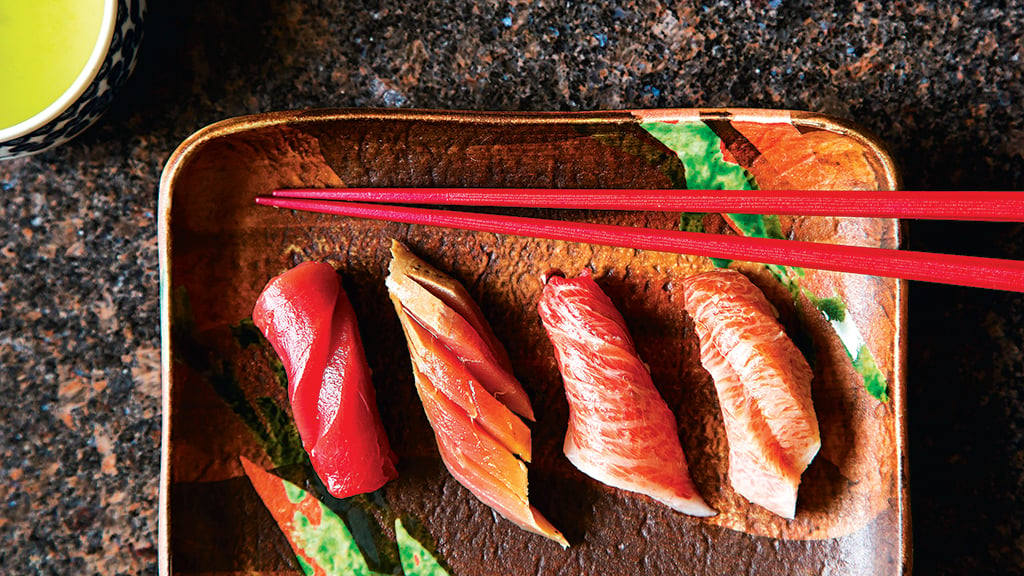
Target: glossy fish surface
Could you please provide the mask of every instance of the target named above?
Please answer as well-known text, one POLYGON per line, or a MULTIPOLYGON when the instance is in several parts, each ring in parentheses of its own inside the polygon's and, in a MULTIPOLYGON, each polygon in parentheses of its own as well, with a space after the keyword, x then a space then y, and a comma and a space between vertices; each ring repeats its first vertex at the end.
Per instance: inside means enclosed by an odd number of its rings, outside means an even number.
POLYGON ((821 444, 817 420, 811 398, 812 371, 803 356, 775 318, 775 310, 758 288, 738 271, 718 270, 691 276, 684 281, 686 310, 693 319, 700 342, 701 362, 713 378, 721 407, 729 448, 729 480, 736 492, 782 517, 794 519, 801 475, 817 453, 821 444))
POLYGON ((318 475, 332 495, 342 498, 376 490, 398 475, 395 466, 397 459, 391 449, 378 412, 375 393, 352 306, 333 267, 326 263, 306 262, 270 280, 258 299, 253 312, 253 321, 267 338, 281 359, 288 376, 290 404, 302 442, 318 475))
POLYGON ((491 342, 497 342, 478 309, 462 287, 421 260, 397 242, 393 242, 391 263, 386 283, 405 335, 411 359, 414 384, 434 434, 442 461, 452 476, 482 502, 519 527, 568 546, 565 537, 529 503, 527 462, 531 459, 530 430, 512 410, 533 414, 524 390, 504 366, 508 355, 491 350, 491 342), (512 383, 499 387, 488 387, 481 373, 493 376, 498 371, 512 383), (476 316, 470 321, 465 315, 476 316))
POLYGON ((678 435, 675 416, 655 387, 646 366, 638 356, 622 316, 589 275, 568 279, 555 275, 548 279, 538 306, 543 324, 554 347, 569 406, 569 424, 563 448, 567 458, 582 472, 607 485, 646 495, 680 512, 695 516, 713 516, 716 512, 706 504, 693 483, 678 435))

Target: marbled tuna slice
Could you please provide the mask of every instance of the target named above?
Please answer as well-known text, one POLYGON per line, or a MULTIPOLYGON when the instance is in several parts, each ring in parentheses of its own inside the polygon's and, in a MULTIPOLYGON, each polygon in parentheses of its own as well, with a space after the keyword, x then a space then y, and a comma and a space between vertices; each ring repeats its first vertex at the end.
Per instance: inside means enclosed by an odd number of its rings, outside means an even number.
POLYGON ((395 518, 395 525, 396 539, 399 549, 402 568, 404 576, 449 576, 449 574, 426 548, 412 537, 403 525, 400 518, 395 518))
POLYGON ((638 356, 622 316, 588 274, 571 280, 555 275, 548 280, 539 303, 539 312, 554 349, 563 379, 570 412, 564 451, 568 459, 584 473, 608 485, 646 495, 678 511, 695 516, 712 516, 717 513, 705 503, 692 482, 678 434, 674 415, 655 387, 646 366, 638 356))
POLYGON ((740 273, 730 270, 719 270, 691 276, 684 281, 686 310, 693 319, 700 342, 702 363, 714 379, 729 444, 729 478, 734 490, 746 498, 785 518, 794 518, 800 477, 820 448, 819 430, 811 399, 810 386, 813 374, 806 361, 775 319, 775 310, 756 286, 740 273))

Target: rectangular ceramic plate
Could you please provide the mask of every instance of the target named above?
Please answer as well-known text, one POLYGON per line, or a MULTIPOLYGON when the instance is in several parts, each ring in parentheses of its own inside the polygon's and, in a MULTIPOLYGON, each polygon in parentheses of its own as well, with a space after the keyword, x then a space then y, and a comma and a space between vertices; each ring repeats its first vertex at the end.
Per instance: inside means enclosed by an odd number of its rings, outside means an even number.
MULTIPOLYGON (((900 574, 909 571, 909 521, 904 456, 904 284, 886 279, 802 270, 798 302, 764 265, 731 263, 754 279, 776 304, 791 335, 808 353, 815 370, 813 397, 822 435, 822 450, 803 477, 796 519, 785 521, 735 495, 728 483, 727 448, 713 383, 700 365, 696 336, 682 306, 679 278, 715 266, 703 258, 281 211, 254 205, 254 197, 280 187, 403 186, 614 188, 894 189, 899 184, 892 162, 876 142, 846 124, 814 114, 741 110, 680 110, 574 114, 453 113, 355 110, 276 113, 230 120, 205 128, 183 143, 168 163, 161 182, 160 218, 164 409, 160 552, 162 574, 300 573, 294 553, 241 470, 240 455, 319 494, 294 434, 286 396, 269 344, 246 322, 265 282, 303 260, 327 261, 339 270, 358 316, 385 427, 399 459, 400 477, 372 495, 341 501, 323 498, 351 528, 373 568, 397 573, 393 521, 400 517, 455 575, 556 573, 561 574, 900 574), (417 254, 464 283, 506 346, 536 411, 530 499, 573 543, 568 550, 513 526, 480 503, 445 471, 415 391, 405 344, 384 287, 390 238, 403 241, 417 254), (542 275, 554 267, 572 276, 588 268, 623 313, 656 384, 677 417, 680 436, 697 486, 720 515, 709 520, 683 516, 641 496, 605 487, 576 471, 561 454, 568 412, 552 352, 535 311, 542 275), (846 311, 846 345, 818 307, 846 311), (863 374, 884 379, 890 398, 886 403, 866 392, 863 374)), ((799 239, 892 247, 899 245, 898 221, 827 218, 736 218, 708 215, 683 219, 689 225, 723 233, 772 234, 799 239)), ((539 216, 668 228, 680 226, 680 214, 551 210, 505 210, 539 216)), ((801 270, 775 270, 799 278, 801 270)))

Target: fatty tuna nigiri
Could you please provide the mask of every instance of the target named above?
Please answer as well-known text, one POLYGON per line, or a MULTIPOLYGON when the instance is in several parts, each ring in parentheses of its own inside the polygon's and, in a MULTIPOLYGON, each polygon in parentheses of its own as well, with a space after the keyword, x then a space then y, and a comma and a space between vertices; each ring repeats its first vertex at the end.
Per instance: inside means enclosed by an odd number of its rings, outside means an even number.
POLYGON ((570 462, 587 475, 610 486, 644 494, 680 512, 701 517, 713 516, 717 513, 705 503, 692 482, 677 430, 675 416, 655 387, 646 366, 638 356, 622 316, 589 275, 569 279, 553 274, 547 281, 539 303, 540 316, 554 348, 569 405, 569 422, 563 450, 570 462))
POLYGON ((306 262, 269 281, 257 301, 253 313, 254 322, 267 338, 281 359, 288 376, 288 396, 300 438, 315 470, 331 494, 340 498, 376 490, 398 475, 395 466, 397 459, 391 449, 377 409, 375 394, 352 307, 333 267, 326 263, 306 262))
POLYGON ((702 364, 713 377, 722 411, 729 448, 729 475, 731 486, 742 496, 785 518, 794 518, 800 477, 820 448, 818 424, 812 403, 810 385, 813 374, 802 354, 788 337, 775 317, 775 310, 758 288, 737 271, 719 270, 696 275, 684 280, 685 308, 693 319, 700 342, 702 364))
POLYGON ((393 242, 391 263, 386 283, 406 337, 412 363, 414 383, 435 436, 441 458, 449 472, 476 497, 516 525, 567 546, 567 540, 529 503, 526 461, 531 459, 530 430, 513 411, 533 415, 525 392, 511 374, 508 358, 465 289, 415 256, 399 243, 393 242))

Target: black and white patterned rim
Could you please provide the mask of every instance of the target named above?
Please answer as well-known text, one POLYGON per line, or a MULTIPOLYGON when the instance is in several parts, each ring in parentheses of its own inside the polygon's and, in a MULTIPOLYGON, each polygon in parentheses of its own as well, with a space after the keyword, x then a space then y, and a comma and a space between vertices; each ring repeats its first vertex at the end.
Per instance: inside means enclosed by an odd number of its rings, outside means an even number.
POLYGON ((109 106, 134 69, 143 34, 143 21, 147 7, 146 0, 117 0, 117 17, 110 45, 103 63, 97 75, 79 98, 61 114, 46 124, 27 134, 8 141, 0 142, 0 159, 23 156, 40 152, 69 141, 94 123, 109 106))

